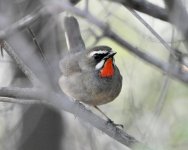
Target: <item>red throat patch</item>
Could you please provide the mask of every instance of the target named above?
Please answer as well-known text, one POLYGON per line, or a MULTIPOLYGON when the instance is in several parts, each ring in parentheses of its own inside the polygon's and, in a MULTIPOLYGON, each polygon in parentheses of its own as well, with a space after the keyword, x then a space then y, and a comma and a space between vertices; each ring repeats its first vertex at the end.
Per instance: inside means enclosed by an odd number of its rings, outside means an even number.
POLYGON ((99 75, 101 75, 99 76, 103 78, 108 77, 112 77, 114 75, 114 71, 113 60, 112 58, 108 58, 105 62, 103 67, 100 71, 99 75))

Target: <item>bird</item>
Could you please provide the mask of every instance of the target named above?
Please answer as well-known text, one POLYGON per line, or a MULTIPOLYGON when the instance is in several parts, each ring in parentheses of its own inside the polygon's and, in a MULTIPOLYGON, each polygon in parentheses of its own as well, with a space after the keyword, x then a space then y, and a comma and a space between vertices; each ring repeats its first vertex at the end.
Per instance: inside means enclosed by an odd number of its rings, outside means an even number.
POLYGON ((119 94, 121 90, 122 86, 122 77, 118 68, 115 63, 114 55, 117 53, 108 46, 96 46, 96 47, 83 51, 79 51, 75 53, 71 53, 62 59, 59 66, 62 74, 59 80, 59 84, 64 93, 70 97, 74 99, 95 107, 97 109, 107 117, 108 121, 113 122, 96 106, 108 103, 114 100, 119 94))
POLYGON ((61 76, 59 82, 60 87, 65 94, 71 98, 75 100, 80 101, 88 105, 92 106, 102 113, 107 119, 107 121, 116 125, 113 121, 98 108, 98 106, 108 103, 114 100, 119 94, 121 90, 122 86, 122 77, 118 68, 115 63, 115 59, 114 57, 116 53, 112 48, 106 45, 101 45, 90 48, 86 48, 83 40, 81 35, 79 25, 75 17, 71 16, 72 17, 65 17, 64 22, 64 27, 66 40, 68 49, 68 53, 62 58, 59 64, 59 67, 61 71, 61 76))

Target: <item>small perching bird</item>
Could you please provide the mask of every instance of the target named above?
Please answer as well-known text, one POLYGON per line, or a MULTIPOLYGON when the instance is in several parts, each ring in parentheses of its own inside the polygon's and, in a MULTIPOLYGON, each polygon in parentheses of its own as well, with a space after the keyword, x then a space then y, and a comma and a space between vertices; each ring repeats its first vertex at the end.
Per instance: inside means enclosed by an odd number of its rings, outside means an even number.
POLYGON ((82 38, 78 35, 77 31, 79 31, 79 25, 74 17, 67 17, 65 20, 65 30, 66 30, 70 47, 70 53, 63 58, 60 62, 60 67, 62 74, 61 78, 59 80, 59 84, 64 93, 73 99, 81 101, 89 105, 91 105, 98 109, 102 113, 111 121, 96 105, 101 105, 112 101, 118 96, 121 90, 122 86, 122 77, 117 66, 115 65, 114 56, 116 53, 110 47, 106 46, 98 46, 85 50, 85 46, 81 47, 82 43, 84 44, 82 38), (74 26, 71 32, 71 26, 66 23, 73 23, 72 27, 74 26), (76 35, 74 35, 74 30, 77 30, 76 35), (79 43, 78 47, 75 46, 75 43, 79 43), (72 38, 68 36, 74 36, 72 38), (73 44, 70 43, 73 42, 73 44))

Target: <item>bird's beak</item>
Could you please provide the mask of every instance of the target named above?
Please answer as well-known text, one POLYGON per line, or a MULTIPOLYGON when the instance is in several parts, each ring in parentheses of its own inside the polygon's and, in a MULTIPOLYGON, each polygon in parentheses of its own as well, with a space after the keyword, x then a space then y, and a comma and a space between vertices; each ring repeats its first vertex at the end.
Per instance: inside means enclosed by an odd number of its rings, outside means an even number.
POLYGON ((113 57, 117 52, 112 51, 112 53, 111 51, 108 55, 109 57, 113 57))
POLYGON ((111 51, 108 55, 104 57, 105 60, 109 58, 111 58, 117 53, 113 51, 111 51))

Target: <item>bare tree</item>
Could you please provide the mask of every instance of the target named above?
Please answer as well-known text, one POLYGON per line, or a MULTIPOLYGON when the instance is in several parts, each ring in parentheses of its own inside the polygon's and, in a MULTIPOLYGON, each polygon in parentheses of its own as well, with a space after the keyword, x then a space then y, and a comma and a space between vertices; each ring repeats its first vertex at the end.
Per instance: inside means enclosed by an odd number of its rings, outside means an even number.
MULTIPOLYGON (((161 89, 161 93, 157 102, 155 111, 156 117, 161 112, 169 85, 169 77, 185 84, 188 84, 188 74, 186 69, 188 64, 186 63, 187 53, 167 43, 141 16, 138 11, 152 17, 169 23, 176 27, 185 39, 184 41, 187 49, 187 25, 188 15, 182 1, 173 0, 173 1, 164 0, 165 8, 160 7, 147 1, 139 0, 106 0, 105 3, 117 3, 122 6, 132 13, 134 17, 140 21, 164 47, 167 51, 169 58, 165 61, 161 58, 151 54, 143 49, 132 44, 116 32, 112 26, 91 13, 88 0, 84 1, 85 3, 84 9, 75 6, 80 0, 63 1, 65 0, 47 1, 32 1, 28 0, 20 1, 19 0, 14 3, 11 1, 0 0, 1 11, 0 16, 1 20, 0 27, 1 27, 0 34, 2 56, 5 52, 11 57, 15 64, 10 68, 15 70, 10 86, 0 88, 0 101, 4 103, 15 103, 14 107, 18 107, 21 111, 18 117, 21 121, 9 131, 9 135, 5 137, 2 141, 4 149, 31 149, 60 149, 60 142, 64 127, 61 116, 60 111, 63 110, 71 113, 100 130, 114 139, 127 146, 133 149, 136 148, 150 149, 145 140, 140 140, 130 135, 125 131, 111 124, 107 124, 105 120, 101 118, 89 110, 82 104, 73 102, 66 97, 59 87, 58 82, 60 76, 60 72, 58 66, 61 57, 65 55, 67 49, 65 41, 64 32, 62 28, 59 15, 63 13, 69 13, 83 19, 91 25, 96 27, 100 31, 100 35, 96 33, 93 29, 88 30, 95 38, 94 45, 103 38, 108 38, 122 47, 128 52, 136 56, 142 61, 157 69, 165 75, 161 89), (12 138, 11 144, 7 147, 7 139, 12 136, 13 131, 18 131, 20 138, 16 139, 12 138), (46 134, 41 134, 46 124, 48 125, 43 132, 50 131, 46 134), (25 104, 20 106, 15 104, 25 104), (55 139, 53 135, 58 135, 55 139), (49 140, 47 136, 52 136, 49 140)), ((84 45, 84 42, 73 38, 71 43, 72 48, 77 48, 84 45)), ((70 37, 78 33, 78 37, 81 38, 79 28, 76 28, 72 22, 69 22, 70 30, 74 31, 73 35, 69 34, 70 37)))

